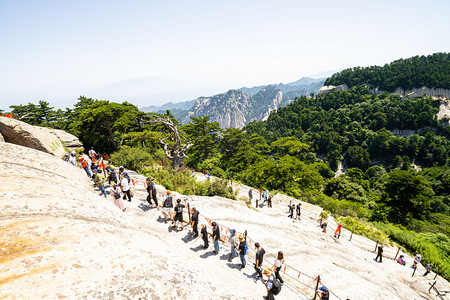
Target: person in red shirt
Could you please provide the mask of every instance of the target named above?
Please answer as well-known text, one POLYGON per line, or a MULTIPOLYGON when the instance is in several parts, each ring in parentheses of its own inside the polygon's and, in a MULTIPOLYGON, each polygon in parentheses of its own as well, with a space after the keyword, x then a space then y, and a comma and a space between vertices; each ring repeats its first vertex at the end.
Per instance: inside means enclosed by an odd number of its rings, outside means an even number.
POLYGON ((339 239, 339 238, 341 234, 341 230, 343 226, 340 224, 339 224, 334 234, 334 237, 338 239, 339 239))

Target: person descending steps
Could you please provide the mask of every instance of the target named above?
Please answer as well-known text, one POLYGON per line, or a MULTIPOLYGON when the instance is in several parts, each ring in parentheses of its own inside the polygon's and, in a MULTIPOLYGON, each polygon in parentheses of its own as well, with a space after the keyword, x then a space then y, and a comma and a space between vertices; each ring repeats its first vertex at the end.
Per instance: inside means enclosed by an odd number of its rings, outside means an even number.
POLYGON ((341 231, 343 226, 340 224, 339 224, 334 234, 334 237, 338 239, 339 239, 340 235, 341 235, 341 231))
POLYGON ((209 248, 208 235, 207 231, 206 226, 205 224, 202 224, 201 235, 201 237, 204 243, 203 249, 207 249, 209 248))
POLYGON ((260 245, 257 241, 257 243, 255 243, 256 253, 256 260, 254 266, 255 271, 257 272, 257 276, 258 278, 262 278, 262 268, 263 260, 265 252, 264 248, 260 247, 260 245))
POLYGON ((212 222, 213 230, 213 236, 214 249, 216 249, 212 252, 215 254, 217 254, 219 253, 219 249, 220 231, 219 226, 216 222, 212 222))
POLYGON ((178 229, 177 225, 177 221, 181 223, 181 230, 184 230, 183 214, 183 210, 185 207, 185 205, 181 203, 181 199, 177 199, 177 204, 174 209, 175 214, 174 218, 173 227, 174 229, 178 229))
POLYGON ((266 281, 265 279, 261 279, 261 281, 265 284, 267 291, 267 295, 263 297, 265 298, 263 299, 270 300, 274 300, 275 298, 274 296, 279 294, 282 286, 281 283, 276 277, 270 269, 265 269, 263 273, 267 277, 266 281))
POLYGON ((228 240, 229 243, 231 248, 230 251, 230 255, 228 259, 228 260, 230 263, 233 258, 238 256, 237 250, 236 249, 237 245, 236 236, 236 230, 234 229, 230 229, 230 234, 231 234, 228 240))
POLYGON ((303 204, 299 203, 298 203, 296 207, 296 219, 300 220, 301 214, 301 205, 303 204))
POLYGON ((249 249, 245 240, 244 235, 241 234, 239 237, 240 242, 238 248, 240 258, 241 262, 240 268, 242 269, 245 268, 246 264, 246 258, 245 258, 248 253, 249 249))
POLYGON ((170 190, 167 190, 165 199, 163 204, 162 213, 164 215, 165 219, 165 224, 168 220, 172 220, 172 215, 173 201, 172 197, 171 192, 170 190))
POLYGON ((122 172, 121 175, 121 188, 124 195, 122 200, 126 200, 126 197, 128 197, 128 201, 131 202, 131 189, 130 187, 128 178, 126 177, 127 173, 126 172, 122 172))
POLYGON ((378 257, 379 259, 380 264, 382 262, 383 252, 383 245, 379 245, 378 248, 377 255, 375 259, 375 261, 378 261, 378 257))
POLYGON ((152 205, 152 199, 155 204, 156 207, 158 207, 158 202, 157 197, 156 186, 154 182, 152 181, 156 180, 149 177, 147 178, 146 179, 146 185, 147 185, 146 189, 148 193, 148 195, 146 199, 148 201, 149 205, 152 205))
POLYGON ((192 209, 192 213, 191 224, 193 231, 194 234, 193 237, 194 238, 198 237, 199 233, 198 232, 198 225, 199 219, 198 221, 199 216, 199 212, 195 207, 193 208, 192 209))
POLYGON ((280 273, 281 268, 284 263, 284 256, 282 251, 279 251, 277 257, 274 262, 275 271, 275 275, 276 277, 280 282, 282 285, 284 282, 284 281, 281 276, 280 273))

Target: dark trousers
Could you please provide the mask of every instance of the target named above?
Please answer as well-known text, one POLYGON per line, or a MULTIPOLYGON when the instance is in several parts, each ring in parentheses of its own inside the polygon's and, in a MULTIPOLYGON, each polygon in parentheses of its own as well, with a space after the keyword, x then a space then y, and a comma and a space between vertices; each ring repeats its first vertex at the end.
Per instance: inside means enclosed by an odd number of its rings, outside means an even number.
POLYGON ((270 290, 268 290, 267 293, 266 299, 269 300, 275 300, 274 296, 270 290))
POLYGON ((131 202, 131 194, 130 190, 127 191, 123 191, 124 195, 123 198, 125 201, 127 196, 129 200, 127 200, 131 202))
POLYGON ((158 202, 156 196, 156 195, 152 198, 151 196, 150 193, 147 197, 147 199, 146 199, 151 206, 152 199, 153 199, 154 202, 156 206, 158 206, 158 202))
POLYGON ((197 229, 198 225, 198 222, 193 222, 193 231, 195 236, 198 236, 198 227, 197 229))
POLYGON ((381 259, 378 261, 383 262, 382 261, 382 257, 381 253, 378 253, 378 254, 375 259, 375 262, 376 260, 377 262, 379 257, 381 259))
POLYGON ((276 267, 275 270, 275 274, 276 278, 281 282, 279 283, 284 283, 284 282, 279 273, 280 269, 281 271, 281 265, 280 267, 276 267))
POLYGON ((204 248, 208 248, 209 247, 209 243, 207 238, 205 238, 203 239, 204 243, 204 248))
POLYGON ((262 275, 262 271, 261 267, 259 267, 255 264, 254 268, 258 275, 258 276, 262 278, 263 277, 262 275))

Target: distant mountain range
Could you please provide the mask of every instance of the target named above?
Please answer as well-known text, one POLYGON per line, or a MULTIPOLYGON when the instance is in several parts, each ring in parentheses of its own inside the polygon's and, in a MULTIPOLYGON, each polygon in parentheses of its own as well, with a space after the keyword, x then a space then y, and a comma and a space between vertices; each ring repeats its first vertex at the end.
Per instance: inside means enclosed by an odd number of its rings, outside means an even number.
POLYGON ((165 113, 168 109, 178 119, 184 124, 189 122, 191 116, 198 117, 205 115, 209 116, 211 121, 217 121, 222 128, 241 128, 251 121, 255 120, 259 121, 264 120, 274 111, 281 107, 286 106, 293 101, 295 97, 307 95, 312 93, 316 94, 325 82, 326 78, 316 79, 305 77, 297 81, 286 84, 281 83, 272 85, 256 86, 249 88, 245 87, 209 97, 200 97, 195 100, 176 103, 169 102, 160 106, 141 107, 141 111, 148 112, 165 113))

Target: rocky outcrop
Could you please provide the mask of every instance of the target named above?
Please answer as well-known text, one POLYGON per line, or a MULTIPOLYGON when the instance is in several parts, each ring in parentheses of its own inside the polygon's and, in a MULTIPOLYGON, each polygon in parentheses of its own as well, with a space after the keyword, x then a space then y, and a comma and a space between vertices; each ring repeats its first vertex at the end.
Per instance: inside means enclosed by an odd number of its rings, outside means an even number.
POLYGON ((6 142, 23 146, 48 153, 60 158, 64 156, 65 152, 64 148, 60 140, 55 135, 50 132, 51 130, 47 128, 30 125, 24 122, 12 118, 0 117, 0 134, 2 134, 6 142))
POLYGON ((51 129, 49 132, 57 137, 64 145, 64 146, 70 150, 73 150, 83 148, 82 144, 77 137, 62 130, 55 129, 51 129))
POLYGON ((328 93, 333 90, 344 91, 349 89, 347 85, 345 84, 341 84, 343 85, 335 86, 331 85, 327 86, 324 86, 319 89, 318 94, 324 94, 328 93))
POLYGON ((5 142, 5 141, 2 135, 0 133, 0 142, 5 142))

